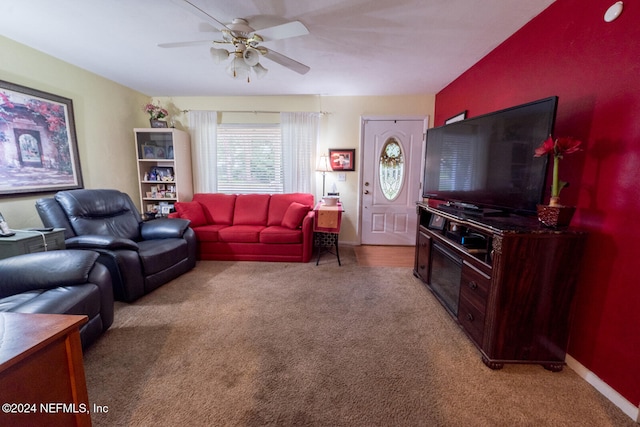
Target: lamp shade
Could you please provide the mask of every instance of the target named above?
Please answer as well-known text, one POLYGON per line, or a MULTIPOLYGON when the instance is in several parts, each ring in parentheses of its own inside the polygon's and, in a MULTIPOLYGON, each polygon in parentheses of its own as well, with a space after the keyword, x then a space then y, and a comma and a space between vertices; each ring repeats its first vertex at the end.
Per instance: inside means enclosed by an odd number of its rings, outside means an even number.
POLYGON ((229 54, 229 53, 226 49, 210 48, 210 53, 216 63, 221 63, 228 58, 229 54))
POLYGON ((234 57, 227 68, 227 72, 231 77, 239 79, 244 79, 248 78, 249 74, 249 67, 244 61, 242 57, 238 58, 239 57, 234 57))
POLYGON ((262 78, 267 74, 268 70, 259 63, 251 68, 253 69, 253 70, 258 78, 262 78))
POLYGON ((249 47, 245 49, 243 53, 243 57, 245 62, 248 66, 256 66, 259 62, 259 58, 260 54, 259 54, 258 50, 255 49, 251 47, 249 47))
POLYGON ((331 166, 330 168, 329 156, 325 154, 322 154, 318 159, 316 167, 316 171, 326 172, 328 171, 332 171, 331 166))

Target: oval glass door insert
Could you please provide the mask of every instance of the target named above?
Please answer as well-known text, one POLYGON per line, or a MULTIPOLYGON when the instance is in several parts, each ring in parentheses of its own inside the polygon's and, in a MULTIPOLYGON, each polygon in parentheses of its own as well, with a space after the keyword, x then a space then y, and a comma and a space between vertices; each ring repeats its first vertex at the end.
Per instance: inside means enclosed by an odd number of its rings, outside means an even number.
POLYGON ((380 187, 383 194, 387 200, 392 201, 396 199, 402 190, 404 174, 404 156, 402 148, 400 144, 393 136, 386 141, 381 151, 380 158, 379 171, 380 187))

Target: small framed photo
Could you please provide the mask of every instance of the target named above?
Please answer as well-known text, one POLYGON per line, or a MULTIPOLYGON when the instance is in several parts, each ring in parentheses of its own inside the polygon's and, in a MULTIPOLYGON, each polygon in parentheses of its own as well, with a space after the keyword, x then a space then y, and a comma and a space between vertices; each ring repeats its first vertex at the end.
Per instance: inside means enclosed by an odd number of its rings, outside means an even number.
POLYGON ((156 158, 161 159, 165 159, 166 157, 166 153, 164 148, 162 147, 156 147, 155 152, 155 154, 156 158))
POLYGON ((442 216, 436 214, 432 214, 429 224, 428 228, 438 230, 443 230, 445 225, 445 218, 442 216))
POLYGON ((459 113, 454 116, 450 117, 449 119, 445 120, 445 125, 453 123, 464 120, 466 117, 467 112, 465 109, 463 112, 459 113))
POLYGON ((329 155, 330 165, 333 171, 355 171, 355 149, 329 149, 329 155))
POLYGON ((152 159, 156 158, 156 147, 151 145, 143 145, 142 148, 142 154, 144 159, 152 159))
POLYGON ((171 212, 171 206, 169 205, 162 205, 160 206, 161 210, 161 214, 164 215, 169 215, 171 212))
POLYGON ((151 119, 150 122, 151 127, 154 128, 168 128, 168 123, 165 121, 159 120, 155 120, 151 119))
POLYGON ((155 175, 157 181, 174 182, 174 171, 173 167, 155 167, 153 168, 152 169, 152 175, 156 174, 155 175))

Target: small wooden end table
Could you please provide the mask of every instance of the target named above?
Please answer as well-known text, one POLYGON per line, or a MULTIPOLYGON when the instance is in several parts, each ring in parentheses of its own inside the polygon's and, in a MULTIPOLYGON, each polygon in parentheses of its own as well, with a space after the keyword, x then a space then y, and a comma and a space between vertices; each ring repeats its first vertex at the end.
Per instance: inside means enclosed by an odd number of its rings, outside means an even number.
POLYGON ((331 252, 331 248, 335 248, 335 254, 337 258, 339 266, 341 266, 339 251, 338 240, 341 224, 342 213, 345 212, 340 201, 334 206, 328 206, 320 202, 314 208, 315 213, 314 230, 314 244, 318 249, 318 253, 316 265, 319 264, 320 257, 323 252, 331 252))

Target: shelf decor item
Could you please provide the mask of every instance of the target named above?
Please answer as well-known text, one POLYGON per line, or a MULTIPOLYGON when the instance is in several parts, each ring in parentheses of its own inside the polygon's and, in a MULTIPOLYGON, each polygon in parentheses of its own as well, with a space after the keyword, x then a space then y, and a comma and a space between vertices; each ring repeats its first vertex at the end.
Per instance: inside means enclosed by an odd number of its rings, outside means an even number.
POLYGON ((534 157, 541 157, 548 154, 553 155, 553 167, 551 191, 551 195, 549 205, 538 205, 537 209, 539 221, 543 224, 550 227, 555 227, 568 226, 575 211, 575 207, 561 205, 559 196, 561 191, 569 183, 559 180, 559 162, 565 154, 570 154, 580 150, 581 141, 571 137, 562 137, 554 139, 551 135, 535 150, 534 157))
POLYGON ((150 126, 153 128, 167 128, 168 126, 167 122, 160 120, 168 116, 168 111, 160 106, 152 104, 153 103, 149 103, 144 106, 144 111, 149 114, 150 118, 150 126))

